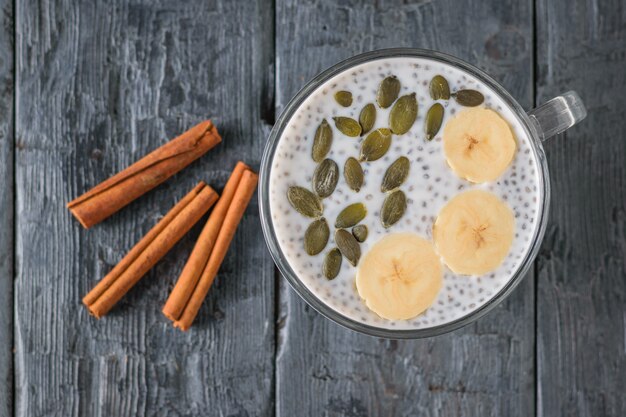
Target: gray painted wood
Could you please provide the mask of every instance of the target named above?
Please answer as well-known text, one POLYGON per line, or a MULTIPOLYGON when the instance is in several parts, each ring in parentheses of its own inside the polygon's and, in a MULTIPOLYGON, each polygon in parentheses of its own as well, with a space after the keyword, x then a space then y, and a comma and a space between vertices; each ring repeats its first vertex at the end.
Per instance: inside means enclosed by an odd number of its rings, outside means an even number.
MULTIPOLYGON (((281 281, 277 366, 277 415, 380 416, 458 416, 481 415, 527 416, 534 414, 534 281, 532 275, 525 279, 506 302, 475 324, 449 335, 418 341, 391 341, 366 337, 341 328, 309 308, 285 283, 281 281)), ((523 105, 530 107, 532 90, 532 2, 476 1, 465 7, 454 1, 418 2, 391 1, 387 2, 341 1, 309 2, 281 0, 277 2, 277 59, 280 64, 277 80, 277 106, 280 110, 305 82, 320 71, 342 59, 364 51, 387 47, 409 46, 437 49, 464 58, 486 70, 500 80, 523 105)))
POLYGON ((2 97, 0 104, 0 342, 2 346, 0 353, 0 416, 8 416, 12 413, 13 403, 13 253, 14 248, 13 207, 13 186, 14 180, 13 169, 14 129, 14 47, 13 36, 14 32, 13 1, 1 0, 0 5, 0 93, 2 97))
POLYGON ((0 1, 0 93, 0 285, 0 415, 38 416, 113 415, 271 415, 337 415, 546 415, 624 415, 626 290, 626 195, 624 98, 626 57, 624 50, 626 8, 620 0, 596 2, 536 0, 537 63, 533 62, 533 2, 474 1, 462 8, 456 1, 313 1, 277 0, 275 16, 272 1, 208 1, 18 2, 0 1), (171 206, 201 178, 221 189, 237 158, 257 166, 264 141, 274 117, 274 69, 279 69, 276 88, 278 112, 306 81, 325 67, 360 52, 394 45, 434 48, 460 56, 492 73, 527 107, 573 87, 580 92, 591 112, 585 123, 546 144, 553 189, 551 220, 537 265, 536 285, 531 274, 501 306, 475 324, 447 336, 412 342, 373 339, 338 327, 307 307, 279 276, 280 294, 274 294, 274 270, 259 232, 256 200, 251 206, 194 329, 185 335, 171 328, 159 312, 200 230, 197 226, 103 321, 94 321, 80 304, 80 299, 171 206), (211 116, 224 136, 224 143, 192 166, 91 231, 84 231, 63 207, 66 202, 196 122, 211 116), (13 75, 13 24, 17 32, 16 80, 13 75), (13 213, 13 153, 16 158, 15 217, 13 213), (13 369, 13 301, 15 295, 15 365, 13 369), (13 126, 13 81, 18 105, 13 126), (273 18, 277 19, 275 55, 273 18), (538 77, 534 96, 533 66, 538 77), (13 371, 16 383, 13 407, 13 371))
MULTIPOLYGON (((260 116, 272 115, 273 65, 273 32, 266 26, 273 21, 273 10, 256 1, 152 1, 78 2, 61 0, 56 2, 20 1, 17 12, 17 70, 19 94, 16 123, 18 143, 16 151, 17 242, 16 321, 16 415, 25 416, 269 415, 273 413, 274 295, 274 269, 261 236, 256 199, 252 202, 213 287, 192 330, 185 334, 173 328, 160 311, 200 230, 197 226, 102 321, 95 320, 80 303, 81 298, 178 199, 202 178, 220 190, 238 158, 257 168, 267 129, 260 116), (94 229, 85 232, 65 208, 65 203, 197 122, 211 116, 224 138, 223 144, 190 167, 94 229)), ((0 130, 8 130, 3 114, 0 130)))
POLYGON ((537 101, 542 102, 568 89, 578 91, 588 107, 589 115, 580 125, 545 143, 552 179, 552 204, 550 221, 538 263, 537 331, 538 349, 538 416, 626 416, 626 188, 626 99, 623 93, 626 89, 626 6, 622 0, 556 2, 539 0, 537 10, 538 70, 537 101))

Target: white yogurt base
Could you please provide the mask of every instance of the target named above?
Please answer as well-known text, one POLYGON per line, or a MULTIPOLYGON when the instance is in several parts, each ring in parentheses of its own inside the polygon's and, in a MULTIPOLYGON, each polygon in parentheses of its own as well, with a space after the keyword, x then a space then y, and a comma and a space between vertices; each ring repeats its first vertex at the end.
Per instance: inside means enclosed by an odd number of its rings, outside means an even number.
MULTIPOLYGON (((279 141, 271 166, 269 192, 271 217, 279 245, 290 266, 307 288, 332 309, 349 318, 373 326, 391 329, 421 329, 441 325, 458 319, 485 304, 505 286, 519 268, 530 247, 538 225, 540 206, 540 167, 528 136, 514 113, 496 93, 469 74, 446 64, 421 58, 402 57, 376 60, 346 70, 320 86, 302 103, 288 122, 279 141), (470 189, 483 189, 493 192, 511 207, 515 214, 516 230, 511 249, 503 264, 491 273, 483 276, 458 276, 444 266, 443 288, 431 307, 413 319, 392 321, 381 318, 367 308, 355 288, 356 269, 344 259, 340 273, 334 280, 328 281, 321 273, 324 256, 333 246, 334 223, 338 213, 350 203, 361 202, 367 206, 368 214, 362 223, 368 226, 369 236, 361 246, 363 256, 385 233, 412 232, 432 242, 432 226, 440 209, 457 193, 470 189), (449 81, 451 91, 467 88, 479 90, 486 96, 484 106, 495 110, 509 123, 519 145, 513 162, 496 182, 476 185, 456 176, 446 163, 441 137, 446 122, 456 113, 464 109, 453 100, 438 100, 445 108, 444 124, 436 138, 430 142, 424 140, 424 116, 434 101, 429 97, 428 82, 439 73, 449 81), (349 189, 343 177, 343 166, 349 156, 358 158, 361 138, 351 138, 339 133, 331 117, 345 116, 357 119, 364 104, 375 102, 376 90, 381 80, 390 74, 398 77, 402 86, 400 95, 417 93, 419 107, 418 118, 409 132, 400 136, 393 135, 390 151, 378 161, 362 163, 365 173, 365 184, 357 194, 349 189), (327 157, 334 160, 341 168, 341 177, 334 193, 323 201, 324 215, 331 229, 331 239, 323 252, 315 256, 306 255, 303 248, 303 234, 312 220, 301 215, 290 206, 286 196, 289 186, 297 185, 312 189, 311 180, 316 164, 311 157, 312 141, 318 125, 325 117, 333 130, 333 145, 327 157), (408 197, 407 211, 399 222, 386 230, 380 223, 379 212, 385 195, 379 189, 386 168, 402 154, 412 162, 409 177, 401 187, 408 197), (345 108, 336 103, 332 95, 339 90, 351 91, 354 99, 351 107, 345 108)), ((376 128, 388 127, 388 109, 381 109, 377 106, 376 128)))

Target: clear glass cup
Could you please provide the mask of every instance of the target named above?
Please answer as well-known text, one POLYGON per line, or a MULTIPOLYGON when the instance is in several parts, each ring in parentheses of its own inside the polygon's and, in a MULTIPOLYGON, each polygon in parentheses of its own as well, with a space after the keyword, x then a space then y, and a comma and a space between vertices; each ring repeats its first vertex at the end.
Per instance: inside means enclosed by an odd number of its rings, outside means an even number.
POLYGON ((265 148, 261 163, 259 189, 259 200, 260 214, 264 236, 271 255, 280 271, 295 291, 311 306, 324 316, 347 328, 373 336, 400 339, 410 339, 434 336, 452 331, 468 324, 483 316, 507 297, 523 278, 535 259, 541 244, 547 224, 550 199, 550 185, 549 174, 542 142, 551 137, 564 131, 585 118, 587 113, 584 104, 576 92, 570 91, 550 100, 529 112, 525 111, 503 87, 483 71, 455 57, 435 51, 407 48, 397 48, 374 51, 358 55, 341 62, 322 72, 306 84, 288 104, 274 125, 265 148), (374 60, 399 57, 411 57, 424 58, 442 62, 463 70, 472 75, 497 93, 521 121, 526 132, 529 136, 540 166, 540 194, 542 203, 537 228, 530 248, 517 270, 506 285, 485 304, 462 317, 444 324, 428 328, 404 330, 387 329, 364 324, 349 318, 334 310, 322 301, 304 285, 290 266, 279 245, 273 226, 270 213, 269 189, 270 171, 275 151, 285 126, 302 102, 319 86, 336 75, 355 66, 374 60))

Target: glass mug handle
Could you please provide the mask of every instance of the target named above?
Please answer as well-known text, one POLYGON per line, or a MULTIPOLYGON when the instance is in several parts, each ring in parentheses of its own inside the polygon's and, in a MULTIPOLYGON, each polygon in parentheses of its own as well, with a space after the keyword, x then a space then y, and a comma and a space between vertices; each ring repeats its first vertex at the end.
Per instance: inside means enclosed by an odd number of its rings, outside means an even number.
POLYGON ((536 130, 539 139, 543 141, 564 131, 581 121, 587 116, 587 110, 579 95, 574 91, 569 91, 552 99, 528 112, 529 117, 536 130))

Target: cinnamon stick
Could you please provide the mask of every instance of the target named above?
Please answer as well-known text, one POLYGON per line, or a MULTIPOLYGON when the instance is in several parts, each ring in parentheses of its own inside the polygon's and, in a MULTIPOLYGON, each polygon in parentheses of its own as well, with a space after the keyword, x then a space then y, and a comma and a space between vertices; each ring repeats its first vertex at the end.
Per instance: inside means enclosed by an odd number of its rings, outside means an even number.
POLYGON ((240 161, 236 165, 228 181, 225 186, 219 199, 199 237, 195 246, 179 278, 162 311, 165 316, 174 321, 179 319, 195 288, 208 261, 225 218, 243 174, 245 170, 251 170, 247 165, 240 161))
POLYGON ((96 186, 86 193, 67 204, 68 208, 72 213, 85 228, 89 228, 110 216, 132 201, 160 184, 201 156, 221 142, 221 138, 216 128, 209 119, 198 124, 169 142, 155 150, 129 167, 96 186))
POLYGON ((133 286, 153 267, 208 210, 218 198, 217 193, 202 181, 179 202, 161 219, 95 287, 83 298, 83 302, 88 309, 95 317, 99 318, 106 314, 123 296, 133 286))
POLYGON ((209 258, 189 299, 178 319, 174 321, 174 326, 186 331, 192 324, 211 286, 227 252, 235 233, 237 227, 256 188, 258 177, 255 173, 249 170, 244 170, 231 202, 225 215, 222 226, 219 231, 209 258))

